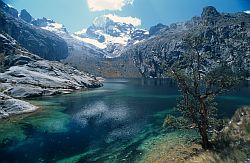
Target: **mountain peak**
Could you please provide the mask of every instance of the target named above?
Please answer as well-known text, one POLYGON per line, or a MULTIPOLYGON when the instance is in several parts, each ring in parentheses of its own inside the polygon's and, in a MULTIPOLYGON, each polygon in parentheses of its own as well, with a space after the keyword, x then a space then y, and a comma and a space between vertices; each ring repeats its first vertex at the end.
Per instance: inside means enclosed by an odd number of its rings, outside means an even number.
POLYGON ((94 22, 93 20, 93 25, 98 26, 98 27, 101 26, 101 27, 106 24, 109 23, 117 23, 122 24, 131 25, 135 27, 141 25, 141 20, 138 18, 129 16, 127 17, 122 17, 112 14, 106 14, 108 15, 103 15, 99 17, 95 18, 94 22))
POLYGON ((124 47, 137 43, 142 40, 148 37, 148 31, 143 29, 137 28, 137 26, 141 25, 141 20, 130 16, 126 17, 122 17, 115 15, 109 14, 107 15, 103 15, 94 19, 93 24, 89 27, 88 28, 78 32, 75 32, 73 36, 74 37, 86 43, 93 45, 98 48, 103 50, 109 54, 111 55, 107 56, 108 57, 116 57, 120 55, 118 54, 124 47))

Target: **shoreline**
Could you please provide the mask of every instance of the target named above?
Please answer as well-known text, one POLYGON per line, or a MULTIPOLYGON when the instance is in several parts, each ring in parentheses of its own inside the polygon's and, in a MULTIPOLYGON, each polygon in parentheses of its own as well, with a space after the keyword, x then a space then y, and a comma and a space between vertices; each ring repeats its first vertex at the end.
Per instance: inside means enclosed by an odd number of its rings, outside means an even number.
POLYGON ((2 107, 2 111, 0 108, 0 122, 4 120, 5 119, 10 119, 17 116, 26 115, 34 113, 38 112, 37 111, 42 109, 42 106, 38 106, 32 102, 33 100, 44 97, 54 97, 64 95, 72 94, 78 92, 84 92, 88 91, 102 87, 101 85, 100 87, 94 88, 81 88, 77 90, 67 89, 67 91, 63 92, 63 91, 57 94, 49 95, 43 95, 35 97, 24 97, 18 98, 9 96, 1 92, 0 93, 0 100, 2 107), (8 105, 13 105, 16 107, 18 107, 16 111, 15 110, 11 111, 5 111, 10 109, 7 109, 11 107, 12 106, 6 106, 9 104, 4 104, 7 100, 11 100, 12 102, 13 103, 8 105), (19 109, 21 109, 22 110, 17 110, 19 109))

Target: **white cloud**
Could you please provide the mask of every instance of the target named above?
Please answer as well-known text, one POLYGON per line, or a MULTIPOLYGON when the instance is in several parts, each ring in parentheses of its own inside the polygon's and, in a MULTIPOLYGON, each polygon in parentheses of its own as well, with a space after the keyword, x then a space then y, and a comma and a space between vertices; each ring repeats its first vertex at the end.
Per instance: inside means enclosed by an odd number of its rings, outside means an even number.
POLYGON ((104 15, 104 17, 106 17, 110 19, 115 22, 123 23, 128 24, 132 24, 133 26, 137 26, 141 25, 141 20, 139 18, 128 16, 130 17, 121 17, 116 15, 108 14, 109 15, 104 15))
POLYGON ((92 11, 96 11, 111 10, 122 10, 123 7, 127 5, 132 5, 134 1, 135 0, 87 0, 88 5, 90 10, 92 11))
POLYGON ((250 10, 246 11, 244 11, 245 13, 250 14, 250 10))

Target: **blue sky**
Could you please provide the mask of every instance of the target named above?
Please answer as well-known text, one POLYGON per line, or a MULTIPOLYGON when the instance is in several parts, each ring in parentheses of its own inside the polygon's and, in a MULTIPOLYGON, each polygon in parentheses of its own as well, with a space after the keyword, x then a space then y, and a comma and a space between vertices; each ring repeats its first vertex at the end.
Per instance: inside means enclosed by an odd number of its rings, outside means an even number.
POLYGON ((141 19, 141 27, 147 29, 154 25, 158 23, 169 24, 176 22, 188 20, 194 16, 198 16, 202 13, 202 8, 206 6, 212 6, 216 7, 218 11, 223 12, 237 12, 241 11, 250 10, 250 0, 2 0, 5 2, 13 6, 18 10, 25 9, 35 18, 40 18, 44 17, 53 19, 57 22, 64 24, 69 31, 72 32, 78 31, 91 25, 92 22, 95 17, 106 14, 114 14, 120 16, 128 16, 135 17, 141 19))

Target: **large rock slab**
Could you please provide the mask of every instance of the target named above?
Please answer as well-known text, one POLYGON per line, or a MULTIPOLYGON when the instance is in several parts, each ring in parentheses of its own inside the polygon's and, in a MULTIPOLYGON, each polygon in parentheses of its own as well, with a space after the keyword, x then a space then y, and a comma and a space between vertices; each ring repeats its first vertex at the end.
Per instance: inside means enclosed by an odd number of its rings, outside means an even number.
POLYGON ((57 94, 66 93, 84 88, 93 88, 102 86, 101 82, 93 77, 91 77, 84 73, 79 71, 72 67, 56 62, 49 62, 42 60, 28 63, 27 65, 23 65, 13 66, 3 73, 0 73, 0 80, 3 84, 7 85, 3 91, 7 94, 13 97, 23 98, 26 97, 36 97, 46 95, 53 95, 57 94))
POLYGON ((20 114, 33 112, 39 108, 27 102, 21 100, 15 99, 2 93, 0 93, 0 119, 9 117, 9 116, 17 114, 20 114))

